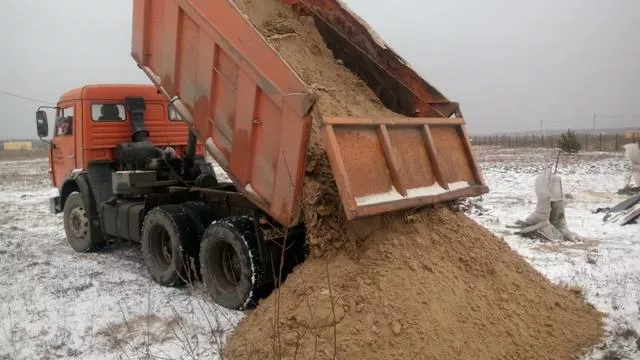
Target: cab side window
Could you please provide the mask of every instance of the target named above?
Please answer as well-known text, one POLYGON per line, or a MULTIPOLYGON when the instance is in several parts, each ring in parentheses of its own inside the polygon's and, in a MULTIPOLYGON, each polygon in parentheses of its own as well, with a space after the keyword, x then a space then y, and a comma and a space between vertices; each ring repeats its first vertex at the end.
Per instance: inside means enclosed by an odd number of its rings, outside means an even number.
POLYGON ((120 104, 92 104, 91 106, 92 120, 97 121, 125 121, 126 117, 124 105, 120 104))
POLYGON ((74 106, 63 108, 59 108, 57 112, 55 126, 56 131, 55 135, 58 137, 61 136, 69 136, 73 135, 74 106))

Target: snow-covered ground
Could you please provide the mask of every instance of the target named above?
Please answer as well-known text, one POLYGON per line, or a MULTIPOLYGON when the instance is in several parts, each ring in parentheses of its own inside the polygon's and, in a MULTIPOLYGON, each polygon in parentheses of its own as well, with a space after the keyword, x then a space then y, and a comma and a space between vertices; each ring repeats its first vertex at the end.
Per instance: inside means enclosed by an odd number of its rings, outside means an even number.
POLYGON ((82 359, 134 359, 143 358, 186 359, 208 359, 217 357, 225 331, 237 323, 241 315, 221 308, 211 303, 198 285, 181 289, 163 288, 152 282, 144 265, 139 247, 124 244, 106 253, 80 254, 73 251, 65 239, 61 215, 54 216, 48 213, 48 197, 56 192, 51 186, 47 174, 48 165, 46 159, 39 160, 0 162, 0 360, 19 359, 75 358, 82 359))
MULTIPOLYGON (((226 330, 234 326, 241 317, 240 313, 227 311, 211 304, 199 285, 182 289, 163 288, 152 282, 142 262, 142 257, 138 247, 124 244, 106 253, 77 254, 66 244, 61 217, 49 214, 47 200, 54 192, 47 176, 48 162, 41 160, 0 162, 0 324, 0 360, 44 358, 112 359, 131 359, 144 357, 197 359, 216 358, 226 330)), ((610 206, 625 198, 614 194, 624 184, 629 167, 621 154, 588 153, 562 158, 559 167, 565 193, 571 195, 565 206, 570 228, 584 238, 584 242, 573 244, 550 244, 514 236, 505 226, 527 216, 535 208, 534 178, 544 165, 555 162, 555 151, 542 149, 507 149, 476 146, 475 151, 491 193, 471 201, 469 213, 474 219, 500 236, 553 281, 582 286, 588 300, 607 315, 608 343, 603 349, 596 349, 589 359, 603 359, 614 351, 631 359, 640 358, 635 331, 640 331, 640 225, 624 226, 602 225, 602 214, 592 214, 596 208, 610 206)))
POLYGON ((627 197, 615 194, 617 190, 625 186, 630 172, 630 166, 621 153, 581 153, 570 156, 561 156, 558 169, 566 199, 565 208, 569 228, 584 240, 578 243, 544 243, 537 240, 522 238, 505 227, 525 218, 535 209, 534 179, 546 165, 556 163, 557 150, 541 149, 511 149, 477 146, 474 150, 490 190, 489 194, 471 201, 474 206, 469 212, 472 218, 504 239, 536 268, 554 282, 581 287, 588 301, 607 314, 606 324, 609 335, 605 344, 588 356, 587 359, 640 359, 640 341, 637 336, 640 331, 640 225, 619 226, 602 223, 603 213, 593 214, 594 209, 613 206, 627 197))

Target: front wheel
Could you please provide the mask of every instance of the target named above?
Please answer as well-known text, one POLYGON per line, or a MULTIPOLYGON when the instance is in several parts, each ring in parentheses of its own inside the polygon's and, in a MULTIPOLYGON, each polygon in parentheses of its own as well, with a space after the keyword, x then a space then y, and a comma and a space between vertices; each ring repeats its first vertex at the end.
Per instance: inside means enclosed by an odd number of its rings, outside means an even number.
POLYGON ((63 220, 66 237, 71 247, 77 252, 84 253, 95 250, 98 245, 100 245, 98 241, 92 240, 91 228, 86 205, 82 193, 74 192, 68 196, 65 202, 63 210, 63 220))
POLYGON ((216 303, 226 308, 234 310, 242 310, 255 307, 260 294, 260 290, 262 283, 262 264, 257 246, 257 239, 253 222, 249 217, 232 217, 213 222, 206 230, 201 243, 200 254, 200 261, 202 277, 208 292, 216 303))

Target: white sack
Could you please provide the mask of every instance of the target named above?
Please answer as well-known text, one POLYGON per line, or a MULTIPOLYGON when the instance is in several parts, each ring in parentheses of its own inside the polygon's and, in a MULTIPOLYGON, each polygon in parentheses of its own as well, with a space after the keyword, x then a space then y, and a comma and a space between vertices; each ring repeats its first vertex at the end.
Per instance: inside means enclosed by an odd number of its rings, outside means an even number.
POLYGON ((623 146, 625 150, 625 156, 631 164, 631 169, 632 173, 631 175, 634 181, 636 186, 640 186, 640 147, 638 143, 630 143, 623 146))

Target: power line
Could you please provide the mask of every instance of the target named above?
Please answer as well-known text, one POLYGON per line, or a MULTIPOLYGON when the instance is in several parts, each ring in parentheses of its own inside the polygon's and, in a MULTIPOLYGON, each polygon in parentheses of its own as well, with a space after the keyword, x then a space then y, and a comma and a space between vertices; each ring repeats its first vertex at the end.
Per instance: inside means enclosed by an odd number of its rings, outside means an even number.
POLYGON ((0 89, 0 93, 9 96, 21 99, 38 103, 43 104, 55 105, 54 103, 33 98, 21 95, 6 91, 0 89))

